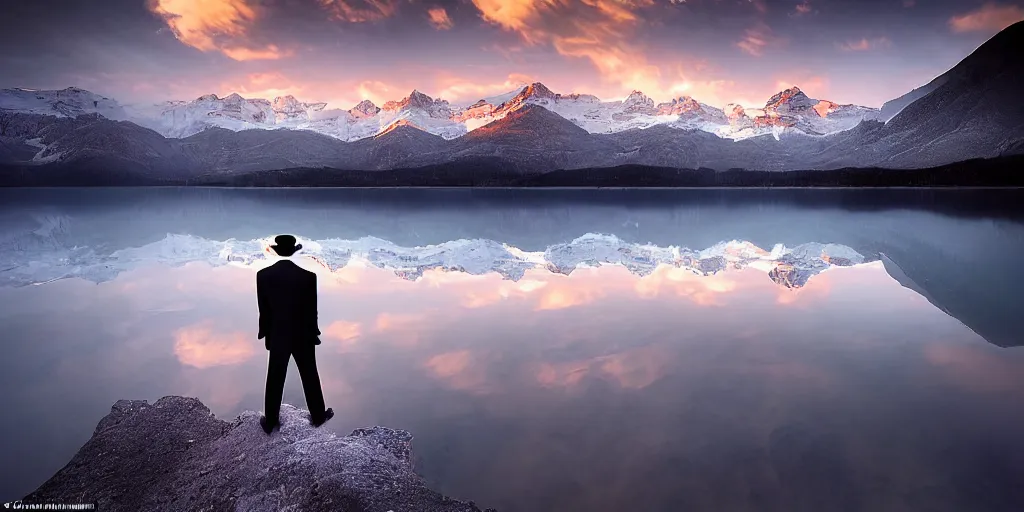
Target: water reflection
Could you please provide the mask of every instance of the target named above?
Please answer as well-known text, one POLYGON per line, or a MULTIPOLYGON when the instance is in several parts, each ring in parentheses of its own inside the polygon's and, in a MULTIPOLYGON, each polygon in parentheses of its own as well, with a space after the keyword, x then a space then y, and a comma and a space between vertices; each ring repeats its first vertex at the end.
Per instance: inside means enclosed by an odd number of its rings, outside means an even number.
MULTIPOLYGON (((0 362, 0 380, 11 420, 1 423, 0 467, 0 502, 23 496, 68 461, 117 398, 156 399, 169 394, 197 395, 222 418, 261 407, 267 353, 256 338, 255 270, 268 263, 263 242, 277 232, 298 232, 313 257, 303 264, 320 274, 321 374, 328 403, 339 413, 327 426, 342 432, 377 423, 413 431, 418 468, 439 490, 503 510, 1024 510, 1024 465, 1023 352, 1024 339, 1021 195, 1017 193, 803 191, 590 192, 122 190, 0 191, 0 327, 7 352, 0 362)), ((286 385, 285 401, 304 405, 297 379, 286 385)))
MULTIPOLYGON (((524 269, 516 281, 497 273, 473 274, 443 267, 422 269, 417 279, 357 259, 333 270, 307 258, 302 265, 320 273, 321 371, 326 400, 339 414, 328 426, 341 432, 375 423, 405 427, 414 433, 419 470, 441 491, 505 510, 841 510, 850 509, 1009 510, 1024 503, 1022 492, 1014 483, 1024 469, 1024 409, 1024 352, 998 349, 888 275, 883 261, 841 265, 814 249, 815 273, 793 276, 793 263, 768 257, 773 253, 742 242, 719 256, 724 262, 704 271, 692 264, 661 264, 641 273, 622 265, 574 266, 571 272, 553 272, 546 264, 524 269)), ((5 389, 15 389, 12 407, 29 421, 5 424, 0 436, 23 441, 3 454, 42 461, 11 475, 22 493, 59 468, 86 438, 113 401, 127 396, 153 400, 167 394, 198 396, 223 418, 261 407, 266 355, 255 335, 254 269, 269 262, 259 259, 248 266, 144 265, 97 284, 74 278, 29 288, 0 288, 4 327, 14 353, 2 363, 5 389)), ((289 379, 284 400, 303 405, 298 379, 289 379)))

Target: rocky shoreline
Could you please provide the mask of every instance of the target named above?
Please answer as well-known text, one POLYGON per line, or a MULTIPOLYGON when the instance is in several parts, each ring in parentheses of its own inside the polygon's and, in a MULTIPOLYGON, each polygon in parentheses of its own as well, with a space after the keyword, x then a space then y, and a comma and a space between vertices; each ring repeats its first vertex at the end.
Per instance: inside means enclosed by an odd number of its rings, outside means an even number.
POLYGON ((285 404, 281 410, 281 429, 269 437, 260 429, 258 412, 246 411, 232 422, 217 419, 199 399, 170 395, 155 402, 121 400, 114 404, 110 413, 101 420, 92 436, 66 466, 24 499, 22 503, 95 503, 97 510, 279 511, 283 510, 392 512, 482 512, 474 503, 451 499, 427 488, 424 481, 413 469, 410 456, 411 433, 382 427, 359 429, 344 437, 309 425, 307 412, 285 404))

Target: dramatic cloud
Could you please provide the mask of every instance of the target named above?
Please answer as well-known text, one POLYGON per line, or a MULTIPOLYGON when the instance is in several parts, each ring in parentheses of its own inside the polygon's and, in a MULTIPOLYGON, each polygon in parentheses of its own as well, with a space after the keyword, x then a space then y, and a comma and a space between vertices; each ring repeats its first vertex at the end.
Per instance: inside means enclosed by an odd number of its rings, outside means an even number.
POLYGON ((176 38, 183 43, 204 52, 217 51, 237 61, 277 59, 291 54, 272 44, 262 45, 253 45, 247 38, 248 32, 259 16, 258 7, 248 4, 246 0, 150 0, 148 6, 152 12, 162 17, 176 38))
POLYGON ((447 30, 453 28, 453 23, 444 7, 432 7, 427 12, 428 18, 431 24, 436 28, 440 30, 447 30))
POLYGON ((588 59, 597 69, 603 78, 619 83, 625 89, 638 89, 650 92, 659 88, 660 69, 647 63, 643 49, 631 42, 642 20, 638 13, 640 9, 654 5, 653 0, 527 0, 521 1, 499 0, 473 0, 484 20, 520 34, 528 45, 550 44, 560 55, 588 59))
POLYGON ((971 12, 951 18, 949 24, 953 31, 958 33, 967 32, 982 32, 995 33, 1019 21, 1024 20, 1024 9, 1014 5, 1001 5, 993 3, 986 3, 980 8, 971 12))
POLYGON ((397 10, 397 0, 317 0, 324 7, 337 19, 354 23, 378 21, 393 16, 397 10))
POLYGON ((842 51, 865 51, 877 48, 887 47, 891 46, 891 41, 885 37, 871 39, 863 38, 857 41, 848 41, 837 45, 842 51))
POLYGON ((191 99, 209 93, 267 99, 290 94, 303 101, 326 101, 330 108, 348 109, 365 98, 380 104, 405 97, 413 89, 460 104, 507 92, 527 82, 541 81, 558 93, 591 93, 604 100, 617 100, 638 89, 660 103, 686 94, 718 108, 728 103, 761 105, 776 91, 774 82, 801 74, 828 77, 836 95, 818 98, 877 107, 944 72, 978 46, 977 37, 949 37, 950 31, 987 35, 1023 17, 1021 2, 1004 0, 933 0, 905 8, 911 1, 880 2, 860 11, 853 0, 492 0, 449 1, 391 0, 126 0, 89 3, 89 9, 68 9, 64 0, 16 2, 11 16, 0 16, 0 37, 7 52, 0 56, 0 87, 59 89, 74 85, 132 104, 191 99), (898 26, 901 44, 871 38, 894 35, 898 26), (836 59, 838 51, 859 52, 858 59, 836 59), (947 31, 934 31, 935 16, 951 28, 947 31), (30 59, 23 48, 35 48, 30 59))

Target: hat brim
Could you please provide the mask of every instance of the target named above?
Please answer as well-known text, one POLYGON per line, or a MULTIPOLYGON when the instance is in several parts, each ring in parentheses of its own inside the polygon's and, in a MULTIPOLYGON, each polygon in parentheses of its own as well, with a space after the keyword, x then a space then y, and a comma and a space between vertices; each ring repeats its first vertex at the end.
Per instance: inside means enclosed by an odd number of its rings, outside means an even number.
POLYGON ((270 245, 269 247, 277 253, 279 248, 285 251, 291 251, 292 253, 296 252, 302 248, 302 244, 297 244, 293 246, 286 246, 270 245))

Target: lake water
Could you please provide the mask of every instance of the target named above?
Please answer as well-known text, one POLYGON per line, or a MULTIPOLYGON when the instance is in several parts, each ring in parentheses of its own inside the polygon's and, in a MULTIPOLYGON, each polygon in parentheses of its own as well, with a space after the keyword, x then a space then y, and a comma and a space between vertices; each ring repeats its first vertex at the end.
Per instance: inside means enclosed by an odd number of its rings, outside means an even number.
MULTIPOLYGON (((440 492, 503 511, 834 510, 1024 511, 1024 193, 969 191, 606 191, 57 189, 0 191, 0 332, 5 350, 0 372, 6 414, 0 430, 0 501, 18 499, 67 463, 117 399, 155 399, 172 394, 198 397, 224 420, 261 407, 267 355, 256 335, 255 270, 273 262, 265 243, 278 233, 295 233, 306 247, 300 264, 319 273, 322 344, 317 353, 326 400, 338 413, 326 427, 341 434, 376 423, 412 431, 417 470, 440 492)), ((305 406, 294 364, 285 390, 285 402, 305 406)))

